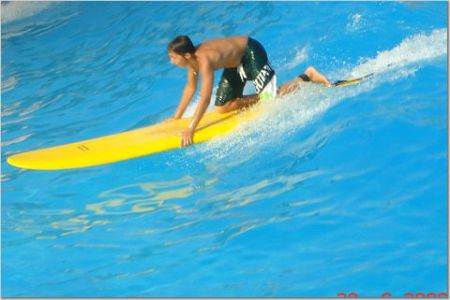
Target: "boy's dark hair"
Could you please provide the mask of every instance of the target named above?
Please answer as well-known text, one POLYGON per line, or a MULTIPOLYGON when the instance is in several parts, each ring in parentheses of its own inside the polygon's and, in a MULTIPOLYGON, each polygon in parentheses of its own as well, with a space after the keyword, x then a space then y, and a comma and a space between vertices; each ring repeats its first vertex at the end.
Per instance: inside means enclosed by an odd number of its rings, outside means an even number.
POLYGON ((185 35, 179 35, 170 42, 167 49, 181 55, 188 53, 192 53, 191 54, 195 53, 196 49, 189 37, 185 35))

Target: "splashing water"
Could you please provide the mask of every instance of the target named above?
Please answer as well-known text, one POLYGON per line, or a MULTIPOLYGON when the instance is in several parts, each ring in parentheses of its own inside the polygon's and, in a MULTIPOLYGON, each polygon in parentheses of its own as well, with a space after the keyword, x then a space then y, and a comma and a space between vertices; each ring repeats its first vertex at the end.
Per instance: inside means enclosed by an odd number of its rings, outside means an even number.
POLYGON ((374 58, 368 59, 344 74, 349 74, 348 78, 364 76, 371 73, 375 73, 374 77, 356 86, 347 87, 342 89, 330 89, 317 85, 306 84, 292 94, 279 97, 274 101, 262 103, 264 112, 258 119, 241 124, 238 130, 223 138, 216 139, 199 149, 206 155, 206 160, 215 159, 224 159, 235 156, 246 149, 253 149, 245 152, 255 153, 284 139, 312 122, 321 115, 344 99, 353 97, 372 90, 384 83, 396 81, 414 74, 418 68, 446 55, 447 34, 446 29, 439 29, 433 31, 430 35, 420 34, 409 37, 404 40, 397 46, 392 49, 381 52, 374 58))
POLYGON ((300 65, 301 63, 305 62, 308 58, 309 47, 307 46, 304 47, 295 49, 295 52, 294 57, 291 61, 286 64, 284 68, 287 70, 293 69, 300 65))
MULTIPOLYGON (((447 55, 447 29, 438 29, 432 31, 431 35, 419 34, 409 37, 404 40, 396 47, 390 50, 380 52, 375 59, 369 59, 353 69, 350 75, 356 77, 364 75, 368 73, 379 73, 388 71, 390 68, 394 68, 399 71, 403 68, 432 60, 447 55)), ((403 78, 401 75, 399 78, 395 78, 395 80, 403 78)))

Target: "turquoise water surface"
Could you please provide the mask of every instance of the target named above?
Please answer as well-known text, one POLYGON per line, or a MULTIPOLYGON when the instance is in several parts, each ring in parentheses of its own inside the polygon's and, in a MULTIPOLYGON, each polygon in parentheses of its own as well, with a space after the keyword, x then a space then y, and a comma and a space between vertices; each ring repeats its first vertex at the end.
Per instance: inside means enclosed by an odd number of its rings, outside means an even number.
MULTIPOLYGON (((11 2, 2 2, 1 132, 2 144, 2 297, 335 297, 342 293, 356 293, 361 297, 380 297, 384 292, 400 298, 409 293, 448 293, 447 105, 447 2, 11 2), (12 154, 116 133, 160 122, 174 114, 185 82, 185 71, 170 64, 166 52, 167 43, 178 34, 188 34, 196 43, 222 36, 249 35, 264 44, 280 83, 293 78, 312 64, 333 80, 361 76, 374 72, 375 76, 355 86, 331 89, 309 84, 293 94, 263 103, 265 113, 252 123, 244 123, 230 135, 193 147, 96 167, 62 171, 31 171, 8 166, 5 159, 12 154)), ((198 99, 197 95, 185 115, 193 115, 198 99)))

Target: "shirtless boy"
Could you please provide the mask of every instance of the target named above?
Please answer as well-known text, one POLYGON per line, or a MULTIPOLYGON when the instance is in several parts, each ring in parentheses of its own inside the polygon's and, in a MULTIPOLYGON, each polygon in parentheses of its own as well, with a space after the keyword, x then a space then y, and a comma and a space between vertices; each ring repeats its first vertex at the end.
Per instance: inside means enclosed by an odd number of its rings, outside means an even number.
MULTIPOLYGON (((199 75, 201 75, 200 101, 190 124, 181 134, 181 146, 187 146, 192 144, 195 130, 207 109, 211 99, 214 80, 214 70, 224 69, 220 81, 215 102, 216 112, 223 113, 250 106, 260 99, 268 99, 274 97, 277 93, 276 77, 275 72, 271 66, 264 48, 259 42, 249 37, 241 36, 223 38, 205 42, 195 47, 188 36, 178 36, 168 44, 168 52, 171 62, 181 68, 187 67, 187 82, 175 115, 170 119, 177 119, 181 118, 196 91, 199 75), (247 80, 253 81, 257 95, 243 96, 243 90, 247 80)), ((293 90, 303 81, 319 82, 325 85, 329 85, 328 80, 311 66, 298 78, 282 86, 278 92, 282 95, 293 90)))

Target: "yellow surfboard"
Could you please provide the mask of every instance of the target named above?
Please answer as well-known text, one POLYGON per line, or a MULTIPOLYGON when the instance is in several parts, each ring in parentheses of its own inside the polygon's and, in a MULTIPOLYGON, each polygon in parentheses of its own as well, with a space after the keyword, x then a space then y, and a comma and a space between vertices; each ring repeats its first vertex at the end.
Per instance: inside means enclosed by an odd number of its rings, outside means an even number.
MULTIPOLYGON (((181 141, 180 134, 189 124, 191 118, 180 119, 120 133, 59 146, 22 153, 7 158, 8 163, 19 168, 39 170, 60 170, 95 166, 129 159, 179 148, 181 141)), ((257 106, 250 109, 222 114, 207 112, 203 117, 194 135, 194 143, 198 144, 212 139, 227 134, 239 124, 253 119, 261 114, 261 106, 257 106)), ((360 78, 337 81, 331 86, 342 87, 360 83, 361 80, 374 75, 370 74, 360 78)))
MULTIPOLYGON (((186 128, 192 118, 183 118, 138 129, 102 137, 82 141, 64 145, 17 154, 8 158, 7 162, 15 167, 38 170, 60 170, 95 166, 129 159, 173 149, 180 147, 181 140, 180 135, 182 130, 186 128)), ((194 143, 201 143, 210 140, 215 137, 222 136, 228 133, 239 124, 252 119, 259 114, 259 110, 255 109, 239 111, 223 114, 208 111, 203 117, 194 136, 194 143)))

